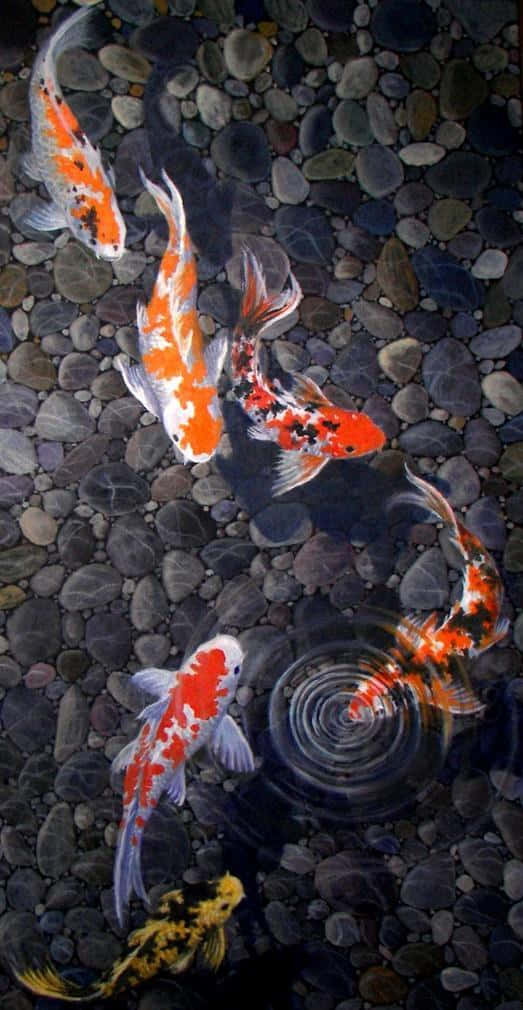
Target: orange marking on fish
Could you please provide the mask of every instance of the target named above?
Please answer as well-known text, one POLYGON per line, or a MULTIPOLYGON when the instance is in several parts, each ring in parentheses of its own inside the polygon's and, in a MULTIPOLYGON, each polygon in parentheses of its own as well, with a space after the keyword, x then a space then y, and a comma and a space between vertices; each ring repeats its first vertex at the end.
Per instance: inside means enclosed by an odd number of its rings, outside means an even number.
POLYGON ((165 770, 165 766, 160 763, 153 762, 145 764, 143 771, 142 779, 140 785, 139 798, 140 806, 146 807, 153 804, 149 798, 149 794, 155 785, 155 781, 165 770))

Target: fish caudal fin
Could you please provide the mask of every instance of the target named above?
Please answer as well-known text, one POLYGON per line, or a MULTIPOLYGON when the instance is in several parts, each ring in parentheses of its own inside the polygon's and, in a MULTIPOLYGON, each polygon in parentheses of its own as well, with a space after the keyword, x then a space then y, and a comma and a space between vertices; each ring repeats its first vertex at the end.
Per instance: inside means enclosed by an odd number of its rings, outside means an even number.
POLYGON ((61 53, 67 49, 75 47, 88 48, 100 42, 98 34, 94 32, 90 19, 94 12, 92 7, 84 7, 63 21, 58 27, 49 41, 49 47, 45 53, 46 57, 56 62, 61 53))
POLYGON ((182 199, 178 190, 166 172, 162 168, 162 179, 169 191, 169 196, 162 187, 148 179, 140 166, 139 171, 140 178, 144 187, 154 199, 159 209, 168 222, 171 233, 171 244, 175 238, 179 246, 185 237, 186 229, 186 218, 182 199))
POLYGON ((247 335, 259 335, 272 323, 277 320, 281 320, 294 311, 302 297, 302 291, 293 274, 290 274, 290 286, 279 294, 268 295, 265 281, 261 267, 255 255, 249 250, 245 250, 243 256, 243 294, 237 330, 247 335))
POLYGON ((455 683, 446 684, 434 677, 431 683, 431 701, 437 707, 453 715, 474 715, 482 713, 486 706, 478 699, 473 690, 463 683, 455 683))
POLYGON ((272 487, 273 494, 279 496, 313 479, 329 461, 329 457, 312 455, 292 451, 286 452, 282 450, 276 466, 277 475, 272 487))
POLYGON ((37 995, 72 1002, 87 1002, 103 995, 103 986, 95 984, 82 987, 60 976, 51 963, 47 962, 38 968, 12 968, 12 973, 21 984, 37 995))
POLYGON ((124 909, 128 904, 133 889, 139 898, 147 902, 147 897, 140 867, 142 839, 148 813, 139 807, 138 800, 134 798, 122 819, 117 845, 114 866, 113 877, 115 909, 118 922, 122 927, 124 920, 124 909))

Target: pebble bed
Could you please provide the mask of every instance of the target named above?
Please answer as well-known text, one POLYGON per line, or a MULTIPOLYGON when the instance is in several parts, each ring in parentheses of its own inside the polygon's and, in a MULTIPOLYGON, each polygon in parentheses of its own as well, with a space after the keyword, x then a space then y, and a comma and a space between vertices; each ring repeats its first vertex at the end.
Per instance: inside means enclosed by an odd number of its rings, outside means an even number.
MULTIPOLYGON (((384 823, 344 823, 297 812, 260 775, 241 783, 203 753, 190 765, 188 801, 180 813, 164 800, 149 826, 144 847, 146 882, 155 892, 230 869, 242 878, 248 895, 230 923, 227 958, 216 980, 190 973, 181 987, 160 979, 118 999, 121 1008, 234 1007, 287 1010, 520 1010, 523 1006, 523 784, 521 755, 523 617, 516 617, 523 591, 523 351, 523 272, 518 29, 515 0, 198 0, 111 0, 94 18, 101 35, 96 49, 67 51, 59 60, 60 85, 85 130, 114 166, 118 199, 127 223, 127 253, 116 263, 99 262, 67 233, 40 233, 23 224, 23 214, 47 194, 23 172, 20 155, 29 147, 28 83, 35 52, 59 17, 77 8, 51 0, 5 0, 0 27, 0 824, 0 949, 5 956, 21 936, 84 981, 107 968, 122 949, 110 891, 122 787, 110 779, 110 761, 136 732, 140 698, 128 675, 146 665, 176 667, 195 630, 219 625, 237 635, 248 651, 243 684, 231 712, 245 723, 291 659, 293 638, 332 620, 350 620, 369 603, 396 611, 446 609, 458 589, 460 561, 433 521, 394 522, 384 508, 408 458, 439 485, 498 561, 512 634, 474 663, 473 677, 489 706, 471 755, 452 748, 445 771, 415 808, 384 823), (227 431, 212 462, 185 467, 177 462, 161 425, 128 394, 115 364, 120 354, 136 355, 135 301, 150 294, 165 241, 164 223, 137 176, 139 163, 155 179, 163 166, 181 191, 198 257, 199 311, 208 336, 234 325, 239 303, 240 251, 245 243, 257 252, 272 288, 280 288, 292 267, 305 295, 298 309, 269 345, 273 366, 310 375, 335 402, 365 410, 387 433, 387 447, 371 461, 330 463, 316 480, 275 502, 270 493, 274 448, 247 438, 245 418, 231 397, 227 365, 220 383, 227 431)), ((0 978, 0 1010, 49 1005, 16 988, 5 966, 0 978)), ((143 922, 143 907, 133 903, 130 926, 143 922)))

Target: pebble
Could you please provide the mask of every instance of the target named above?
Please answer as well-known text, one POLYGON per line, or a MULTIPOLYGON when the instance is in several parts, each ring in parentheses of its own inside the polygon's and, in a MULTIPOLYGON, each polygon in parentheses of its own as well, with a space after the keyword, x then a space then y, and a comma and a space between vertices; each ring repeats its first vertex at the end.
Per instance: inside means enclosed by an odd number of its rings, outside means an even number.
POLYGON ((396 154, 387 147, 379 144, 372 144, 359 152, 356 158, 355 167, 358 180, 363 189, 372 197, 380 198, 394 192, 402 184, 404 176, 402 165, 396 154))
POLYGON ((394 306, 403 312, 411 310, 417 306, 419 299, 419 286, 406 249, 402 242, 397 237, 391 237, 384 245, 377 264, 377 279, 382 289, 394 306))
POLYGON ((418 279, 427 292, 439 305, 456 310, 471 311, 477 309, 483 300, 484 294, 483 287, 456 258, 447 252, 432 246, 416 251, 412 257, 412 264, 418 279))
POLYGON ((223 622, 242 628, 250 627, 264 614, 267 608, 267 603, 261 591, 249 576, 240 574, 229 581, 220 592, 216 600, 216 611, 223 622))
POLYGON ((403 577, 400 586, 400 598, 403 606, 411 609, 416 608, 427 610, 432 610, 443 606, 448 599, 448 586, 446 566, 443 556, 439 548, 434 547, 427 550, 421 554, 411 566, 403 577))
POLYGON ((340 101, 335 110, 332 121, 338 140, 354 146, 365 146, 371 143, 374 135, 366 112, 358 102, 351 99, 340 101))
POLYGON ((116 96, 112 99, 111 106, 113 114, 117 122, 122 125, 125 129, 132 130, 142 125, 144 118, 144 110, 143 103, 140 99, 126 95, 121 96, 116 96))
POLYGON ((460 199, 466 199, 480 194, 489 184, 491 177, 491 169, 488 161, 479 155, 471 152, 452 151, 436 165, 430 167, 426 174, 426 183, 436 192, 445 196, 450 196, 460 199))
POLYGON ((307 24, 307 11, 302 0, 266 0, 265 4, 265 8, 270 18, 283 28, 293 32, 299 32, 304 30, 307 24))
POLYGON ((56 537, 58 527, 55 519, 40 509, 35 507, 29 507, 23 513, 20 519, 20 527, 25 537, 32 543, 44 546, 53 543, 56 537))
POLYGON ((315 888, 334 911, 341 911, 356 915, 360 909, 367 915, 371 909, 375 913, 387 910, 396 898, 394 880, 381 861, 373 856, 355 851, 342 851, 321 861, 315 870, 315 888))
POLYGON ((224 45, 223 55, 228 72, 234 77, 240 80, 250 81, 259 75, 271 59, 272 49, 268 40, 259 33, 241 29, 235 29, 227 35, 224 45))
POLYGON ((220 130, 228 123, 231 118, 232 110, 232 100, 228 95, 217 88, 207 84, 202 84, 198 86, 196 94, 196 102, 202 121, 213 130, 220 130))
MULTIPOLYGON (((41 750, 48 744, 54 735, 55 727, 55 720, 52 704, 44 697, 19 685, 9 689, 3 704, 3 722, 8 738, 21 750, 31 753, 41 750)), ((27 601, 8 619, 12 622, 17 616, 22 607, 28 609, 30 604, 36 601, 27 601)), ((44 604, 48 601, 37 601, 44 604)), ((27 662, 22 658, 20 662, 27 662)))
POLYGON ((322 210, 312 207, 289 207, 280 207, 275 215, 276 235, 288 254, 300 262, 321 264, 330 262, 334 247, 334 241, 330 227, 326 217, 322 210))
POLYGON ((94 466, 81 481, 79 489, 80 498, 96 510, 109 515, 119 515, 134 511, 137 505, 144 504, 148 500, 149 490, 147 482, 136 474, 126 463, 116 462, 94 466))
POLYGON ((10 429, 0 429, 0 452, 3 470, 7 473, 20 475, 33 472, 37 467, 37 461, 34 446, 28 437, 17 431, 10 429))
POLYGON ((418 341, 410 337, 405 337, 385 345, 378 353, 378 360, 381 370, 396 383, 402 385, 409 382, 418 369, 422 358, 422 351, 418 341))
POLYGON ((118 45, 110 44, 99 50, 98 57, 103 67, 115 76, 134 83, 145 83, 151 71, 150 62, 137 52, 118 45))
POLYGON ((88 249, 76 242, 69 242, 67 246, 60 250, 54 260, 54 276, 57 289, 63 296, 71 301, 82 303, 92 301, 105 293, 111 285, 113 278, 111 264, 96 258, 88 249))
POLYGON ((300 170, 289 158, 277 157, 274 161, 272 167, 272 187, 275 195, 282 203, 293 204, 302 203, 308 196, 310 189, 310 185, 300 170))
POLYGON ((378 78, 378 69, 372 57, 363 56, 349 61, 345 64, 341 78, 336 87, 336 94, 342 99, 361 99, 366 97, 374 88, 378 78))
POLYGON ((520 382, 507 371, 502 370, 492 372, 483 378, 481 384, 484 395, 494 406, 511 416, 520 413, 523 409, 523 390, 520 382))
POLYGON ((481 389, 476 368, 469 350, 461 342, 449 337, 442 339, 428 352, 423 361, 422 372, 427 391, 437 405, 453 414, 466 417, 476 413, 481 403, 481 389))
POLYGON ((440 976, 442 984, 445 990, 451 992, 461 992, 476 985, 479 981, 479 977, 476 972, 469 971, 452 966, 448 968, 443 969, 440 976))
POLYGON ((322 152, 326 146, 332 131, 332 117, 330 111, 323 106, 314 104, 305 113, 301 121, 299 131, 299 143, 302 153, 306 156, 311 156, 322 152))
POLYGON ((371 24, 374 38, 383 48, 401 52, 409 52, 419 50, 430 41, 436 30, 436 19, 434 13, 427 4, 420 5, 414 0, 382 0, 381 4, 373 13, 371 24))
POLYGON ((184 549, 189 549, 202 546, 213 538, 216 533, 216 525, 208 513, 198 505, 190 501, 178 500, 164 505, 156 514, 156 526, 163 543, 168 546, 184 549))
POLYGON ((38 833, 36 848, 37 861, 40 872, 45 876, 57 879, 68 871, 75 854, 75 833, 70 809, 66 803, 54 804, 47 816, 38 833))
POLYGON ((64 583, 60 593, 60 602, 67 611, 80 611, 97 606, 102 606, 117 598, 121 590, 122 580, 119 574, 111 566, 100 563, 92 563, 81 567, 70 575, 64 583))

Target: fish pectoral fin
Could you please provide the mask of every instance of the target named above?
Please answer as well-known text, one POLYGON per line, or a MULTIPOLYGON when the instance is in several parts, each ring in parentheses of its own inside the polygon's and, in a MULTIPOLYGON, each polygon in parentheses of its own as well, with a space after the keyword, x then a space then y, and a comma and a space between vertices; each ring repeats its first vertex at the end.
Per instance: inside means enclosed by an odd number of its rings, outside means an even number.
POLYGON ((299 373, 292 373, 291 389, 295 399, 300 405, 312 405, 320 407, 332 406, 331 402, 327 399, 318 385, 310 378, 299 373))
POLYGON ((145 707, 139 714, 137 718, 143 721, 155 722, 160 719, 161 719, 169 702, 169 698, 163 698, 145 707))
POLYGON ((274 495, 282 495, 290 490, 307 482, 314 478, 328 462, 329 457, 303 454, 296 450, 281 453, 276 466, 277 476, 272 488, 274 495))
POLYGON ((207 939, 202 947, 202 954, 209 966, 215 971, 217 970, 225 957, 226 949, 225 927, 221 926, 211 930, 207 939))
POLYGON ((171 974, 176 975, 180 974, 188 969, 195 956, 196 950, 192 949, 178 958, 171 964, 167 967, 167 971, 171 974))
POLYGON ((122 749, 113 760, 111 767, 113 773, 117 773, 124 769, 132 761, 136 747, 136 740, 132 740, 122 748, 122 749))
POLYGON ((133 685, 143 691, 164 699, 167 693, 174 684, 174 680, 175 674, 170 671, 152 667, 143 669, 132 676, 133 685))
POLYGON ((250 746, 243 733, 231 716, 225 714, 211 740, 210 747, 212 752, 220 762, 228 769, 235 772, 252 772, 254 768, 254 757, 250 746))
POLYGON ((445 685, 437 681, 433 686, 433 692, 434 702, 437 706, 449 712, 453 715, 471 715, 478 714, 484 711, 485 706, 477 697, 473 690, 463 683, 453 683, 445 685))
POLYGON ((186 792, 185 769, 185 764, 181 763, 175 770, 165 789, 166 794, 172 802, 179 806, 184 804, 186 792))
POLYGON ((35 181, 42 181, 43 177, 41 172, 37 165, 36 160, 31 150, 21 156, 21 165, 23 172, 35 181))
POLYGON ((506 618, 499 618, 494 627, 490 635, 485 637, 484 644, 480 643, 474 646, 469 647, 469 656, 474 659, 475 658, 498 642, 503 640, 508 632, 510 627, 510 621, 506 618))
POLYGON ((40 231, 53 231, 67 227, 67 221, 64 212, 55 203, 41 203, 28 211, 23 217, 22 222, 24 225, 32 227, 40 231))
POLYGON ((210 382, 214 385, 216 385, 223 367, 227 351, 227 341, 225 335, 218 335, 208 345, 204 353, 204 358, 208 377, 210 382))
POLYGON ((268 433, 267 429, 262 420, 261 422, 254 424, 250 425, 247 433, 249 438, 256 440, 265 441, 270 441, 270 437, 268 433))
POLYGON ((148 411, 157 417, 161 417, 161 409, 144 369, 141 365, 128 365, 117 359, 117 366, 128 389, 148 411))

